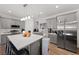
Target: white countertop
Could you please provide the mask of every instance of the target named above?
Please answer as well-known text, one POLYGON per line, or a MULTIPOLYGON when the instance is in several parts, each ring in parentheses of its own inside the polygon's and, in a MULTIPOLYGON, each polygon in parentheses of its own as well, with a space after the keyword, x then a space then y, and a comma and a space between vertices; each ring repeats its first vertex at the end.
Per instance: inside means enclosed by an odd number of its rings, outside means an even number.
POLYGON ((11 33, 5 32, 6 33, 2 32, 4 33, 0 33, 0 35, 8 34, 12 34, 11 33))
POLYGON ((18 50, 19 50, 29 45, 42 38, 44 37, 40 35, 31 34, 31 36, 29 37, 23 37, 23 34, 16 34, 18 35, 14 35, 8 36, 9 41, 11 41, 16 48, 18 50))
POLYGON ((49 33, 47 34, 54 35, 58 35, 55 33, 49 33))

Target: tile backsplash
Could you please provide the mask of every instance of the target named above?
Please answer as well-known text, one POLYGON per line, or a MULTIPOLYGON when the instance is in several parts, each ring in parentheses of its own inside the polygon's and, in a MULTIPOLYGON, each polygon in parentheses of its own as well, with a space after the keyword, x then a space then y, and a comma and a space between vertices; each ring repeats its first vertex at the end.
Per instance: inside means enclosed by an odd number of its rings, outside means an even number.
MULTIPOLYGON (((11 32, 9 31, 13 30, 15 29, 0 29, 0 33, 11 32)), ((15 30, 20 30, 21 29, 17 29, 15 30)))

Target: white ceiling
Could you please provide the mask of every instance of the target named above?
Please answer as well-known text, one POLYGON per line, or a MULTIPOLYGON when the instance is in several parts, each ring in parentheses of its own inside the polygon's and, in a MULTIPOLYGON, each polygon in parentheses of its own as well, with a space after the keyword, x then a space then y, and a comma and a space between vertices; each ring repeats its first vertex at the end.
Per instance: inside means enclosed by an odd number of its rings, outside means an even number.
POLYGON ((79 9, 79 4, 58 4, 60 5, 56 4, 29 4, 25 7, 23 7, 23 4, 0 4, 0 12, 4 14, 12 16, 20 19, 21 18, 27 16, 33 16, 33 18, 39 18, 37 17, 42 18, 43 18, 54 15, 60 13, 72 10, 79 9), (13 11, 10 13, 8 13, 8 9, 9 10, 13 11), (60 6, 58 7, 60 8, 56 8, 56 5, 60 6), (42 12, 42 14, 39 13, 42 12))

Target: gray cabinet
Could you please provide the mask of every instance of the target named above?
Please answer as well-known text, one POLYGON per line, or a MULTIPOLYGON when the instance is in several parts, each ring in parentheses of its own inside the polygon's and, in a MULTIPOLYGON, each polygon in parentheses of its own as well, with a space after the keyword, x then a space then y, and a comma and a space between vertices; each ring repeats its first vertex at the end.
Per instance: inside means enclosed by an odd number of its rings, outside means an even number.
POLYGON ((1 44, 6 44, 7 40, 7 36, 9 35, 13 35, 9 33, 7 34, 2 34, 1 37, 1 44))
POLYGON ((41 40, 37 41, 31 44, 30 47, 30 54, 33 55, 40 55, 40 41, 41 40))
POLYGON ((16 20, 11 21, 14 23, 11 25, 19 25, 20 27, 20 29, 25 28, 25 22, 24 21, 16 20))
POLYGON ((49 33, 48 36, 49 39, 50 37, 50 42, 56 44, 57 44, 57 34, 55 33, 51 33, 53 34, 49 33))
POLYGON ((74 13, 67 14, 59 16, 57 16, 57 29, 64 30, 64 29, 67 30, 73 30, 71 29, 76 30, 77 26, 77 19, 75 11, 74 13))
POLYGON ((21 29, 25 27, 25 22, 24 21, 16 20, 12 19, 0 18, 0 29, 11 29, 11 25, 20 25, 20 27, 21 29))
POLYGON ((77 20, 76 13, 71 13, 73 14, 66 15, 65 26, 65 30, 77 30, 77 20))
POLYGON ((6 44, 7 36, 8 35, 1 35, 1 44, 6 44))
POLYGON ((10 29, 11 27, 10 28, 11 24, 13 24, 12 20, 10 19, 8 19, 0 18, 0 29, 10 29))
POLYGON ((57 22, 56 17, 52 18, 47 19, 47 24, 48 28, 57 29, 57 22))
POLYGON ((64 22, 65 16, 61 15, 63 16, 58 16, 57 19, 57 29, 60 30, 64 30, 64 22))

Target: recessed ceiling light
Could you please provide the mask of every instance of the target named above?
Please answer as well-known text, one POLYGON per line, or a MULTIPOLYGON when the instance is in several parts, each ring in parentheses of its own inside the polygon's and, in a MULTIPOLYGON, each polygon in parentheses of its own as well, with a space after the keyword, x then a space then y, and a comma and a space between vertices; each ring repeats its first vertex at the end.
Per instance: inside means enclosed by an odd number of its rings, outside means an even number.
POLYGON ((56 8, 59 8, 58 4, 57 6, 56 4, 56 8))
POLYGON ((40 12, 40 14, 43 14, 43 12, 40 12))
POLYGON ((27 15, 25 18, 26 19, 28 19, 27 15))
POLYGON ((59 22, 60 23, 61 23, 60 19, 59 22))
POLYGON ((29 17, 28 15, 28 19, 31 19, 30 15, 29 17))
POLYGON ((7 11, 10 13, 13 11, 9 10, 7 11))
POLYGON ((23 18, 22 17, 21 21, 25 21, 27 19, 23 18))
POLYGON ((32 15, 31 17, 33 17, 32 15))

